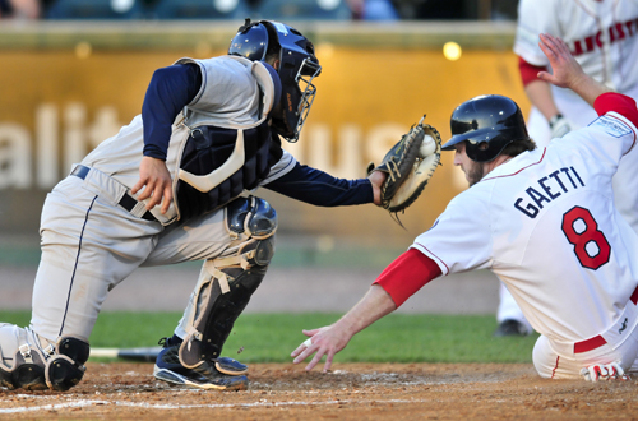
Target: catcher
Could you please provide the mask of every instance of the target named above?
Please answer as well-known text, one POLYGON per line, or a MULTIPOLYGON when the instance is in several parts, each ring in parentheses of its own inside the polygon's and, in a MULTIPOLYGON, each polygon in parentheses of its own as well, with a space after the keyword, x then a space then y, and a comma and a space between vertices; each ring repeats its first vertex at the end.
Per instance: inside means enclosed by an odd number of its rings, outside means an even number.
POLYGON ((470 185, 469 189, 456 196, 430 229, 417 237, 410 248, 385 269, 358 303, 338 321, 324 328, 302 331, 309 338, 291 353, 297 364, 314 354, 306 369, 310 370, 326 355, 324 372, 330 368, 334 355, 345 347, 355 334, 394 310, 428 282, 451 273, 490 268, 506 284, 532 326, 540 333, 532 354, 534 366, 541 378, 572 379, 623 378, 638 354, 638 237, 614 206, 611 180, 621 159, 633 160, 638 128, 638 107, 632 98, 616 93, 583 73, 564 42, 550 35, 541 35, 539 45, 549 60, 553 73, 539 72, 538 77, 563 88, 569 88, 594 107, 599 117, 587 126, 537 149, 528 135, 520 108, 509 98, 497 95, 473 97, 455 109, 450 119, 452 136, 442 149, 455 152, 454 164, 461 167, 470 185))
MULTIPOLYGON (((297 142, 316 93, 313 81, 322 71, 312 43, 295 29, 277 21, 246 21, 232 39, 228 54, 203 60, 185 59, 155 71, 149 83, 140 115, 90 152, 46 198, 41 217, 42 254, 34 285, 32 319, 28 328, 0 323, 0 386, 12 388, 68 390, 82 380, 89 353, 88 340, 108 292, 138 268, 199 260, 205 260, 186 309, 172 336, 163 339, 164 347, 157 358, 153 373, 158 380, 203 389, 240 389, 248 387, 247 366, 219 355, 237 319, 264 278, 274 252, 277 213, 265 200, 250 194, 260 186, 306 203, 323 207, 375 203, 390 208, 402 185, 410 181, 411 167, 427 159, 420 152, 436 153, 438 146, 424 146, 424 135, 407 136, 406 147, 397 147, 386 161, 389 181, 381 188, 387 173, 375 170, 368 179, 344 180, 298 162, 282 145, 282 140, 297 142)), ((417 197, 406 191, 408 202, 417 197)))

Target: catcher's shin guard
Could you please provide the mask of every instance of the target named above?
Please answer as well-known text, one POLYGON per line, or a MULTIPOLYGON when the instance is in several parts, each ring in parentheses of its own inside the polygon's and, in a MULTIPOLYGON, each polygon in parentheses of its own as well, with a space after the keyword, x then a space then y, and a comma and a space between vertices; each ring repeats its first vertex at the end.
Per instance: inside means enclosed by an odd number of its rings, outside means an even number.
POLYGON ((185 368, 208 371, 206 365, 219 359, 221 350, 231 331, 236 320, 247 305, 252 295, 261 283, 274 253, 274 235, 277 226, 276 213, 268 203, 255 197, 237 199, 227 207, 227 221, 229 233, 237 238, 242 234, 249 236, 234 256, 206 261, 202 269, 198 286, 191 299, 192 307, 186 329, 187 336, 180 346, 179 355, 180 362, 185 368))
POLYGON ((237 269, 224 269, 222 273, 226 276, 226 280, 213 277, 203 285, 197 300, 197 306, 193 323, 193 330, 180 346, 180 362, 187 368, 195 368, 205 361, 211 361, 219 357, 222 348, 233 327, 236 320, 245 308, 253 294, 264 278, 267 266, 255 266, 247 270, 237 269))
POLYGON ((20 388, 29 390, 46 389, 45 370, 49 356, 53 354, 54 350, 53 344, 38 335, 29 328, 20 328, 15 325, 3 323, 0 326, 0 387, 12 389, 20 388))

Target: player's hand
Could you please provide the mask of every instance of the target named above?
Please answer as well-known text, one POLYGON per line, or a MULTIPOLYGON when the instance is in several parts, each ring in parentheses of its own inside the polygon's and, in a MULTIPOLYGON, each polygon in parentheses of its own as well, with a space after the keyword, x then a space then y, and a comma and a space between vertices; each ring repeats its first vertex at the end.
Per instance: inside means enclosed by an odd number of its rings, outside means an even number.
POLYGON ((160 159, 149 157, 143 157, 140 166, 140 177, 138 181, 131 189, 131 193, 135 194, 143 188, 137 199, 141 201, 149 198, 145 209, 150 210, 155 206, 162 203, 161 212, 163 215, 167 212, 173 198, 172 185, 172 180, 165 162, 160 159))
POLYGON ((374 204, 379 205, 381 204, 381 188, 385 182, 387 174, 381 171, 375 170, 368 177, 372 185, 374 197, 374 204))
POLYGON ((540 34, 539 46, 548 59, 553 70, 553 74, 546 71, 540 71, 537 75, 538 78, 563 88, 573 88, 579 84, 586 77, 582 68, 571 54, 567 45, 560 38, 547 34, 540 34))
POLYGON ((332 363, 335 354, 345 348, 353 335, 338 322, 336 323, 319 329, 305 330, 301 332, 309 338, 309 339, 302 343, 291 353, 291 357, 294 357, 293 364, 297 364, 303 361, 314 353, 315 354, 311 361, 305 368, 306 372, 312 370, 325 354, 326 360, 322 372, 327 373, 332 363))

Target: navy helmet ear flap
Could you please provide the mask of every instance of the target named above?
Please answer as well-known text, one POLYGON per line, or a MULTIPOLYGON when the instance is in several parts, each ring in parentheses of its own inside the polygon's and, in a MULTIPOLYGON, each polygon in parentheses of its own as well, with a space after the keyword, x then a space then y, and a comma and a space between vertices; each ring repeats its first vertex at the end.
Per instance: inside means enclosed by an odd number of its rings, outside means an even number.
POLYGON ((268 71, 273 82, 274 88, 273 101, 272 110, 276 109, 281 101, 282 91, 282 86, 280 78, 276 70, 272 66, 265 62, 261 62, 268 71))

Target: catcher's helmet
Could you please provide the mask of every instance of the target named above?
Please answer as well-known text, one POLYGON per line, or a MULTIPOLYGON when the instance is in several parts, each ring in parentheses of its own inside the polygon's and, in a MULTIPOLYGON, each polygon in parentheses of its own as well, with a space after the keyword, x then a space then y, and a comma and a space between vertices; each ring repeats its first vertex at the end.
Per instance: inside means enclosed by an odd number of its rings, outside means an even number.
POLYGON ((273 129, 279 134, 290 142, 296 142, 314 99, 316 89, 312 81, 322 71, 318 60, 314 54, 314 45, 297 30, 282 23, 266 20, 251 23, 250 19, 246 19, 245 24, 239 28, 229 47, 228 54, 242 56, 252 60, 264 60, 273 53, 278 53, 279 63, 278 73, 282 83, 282 105, 272 111, 273 129), (303 81, 303 93, 301 86, 303 81))
POLYGON ((521 109, 514 101, 509 98, 498 95, 484 95, 473 98, 457 107, 451 116, 450 123, 452 138, 442 146, 442 150, 453 150, 455 145, 466 140, 466 153, 469 158, 478 162, 488 162, 493 160, 503 151, 506 146, 515 141, 529 139, 521 109))

